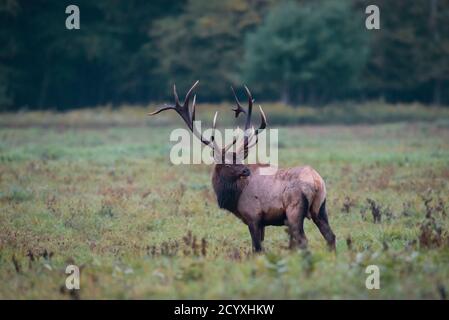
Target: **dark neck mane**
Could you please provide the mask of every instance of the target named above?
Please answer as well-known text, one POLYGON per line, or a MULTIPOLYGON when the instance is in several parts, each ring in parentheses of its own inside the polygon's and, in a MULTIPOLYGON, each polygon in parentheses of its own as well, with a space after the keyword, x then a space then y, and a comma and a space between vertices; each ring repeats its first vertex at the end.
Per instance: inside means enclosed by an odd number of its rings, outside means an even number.
POLYGON ((213 176, 213 187, 217 197, 217 201, 220 208, 225 209, 233 213, 237 213, 237 207, 240 196, 243 189, 246 184, 246 181, 236 180, 232 181, 228 181, 219 176, 213 176))

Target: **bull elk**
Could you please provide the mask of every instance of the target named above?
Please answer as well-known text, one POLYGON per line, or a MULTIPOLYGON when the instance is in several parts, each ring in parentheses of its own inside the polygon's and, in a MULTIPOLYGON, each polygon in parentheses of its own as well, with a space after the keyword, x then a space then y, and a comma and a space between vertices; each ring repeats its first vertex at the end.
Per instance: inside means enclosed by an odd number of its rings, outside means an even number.
POLYGON ((166 105, 148 115, 155 115, 166 110, 174 110, 180 115, 191 132, 204 144, 212 148, 215 160, 212 177, 212 183, 219 207, 231 212, 248 226, 252 240, 253 250, 257 252, 261 252, 265 226, 278 226, 287 225, 290 233, 290 244, 302 248, 307 247, 307 239, 303 228, 305 218, 312 219, 327 242, 330 249, 335 250, 335 236, 329 225, 326 209, 326 188, 323 179, 312 167, 308 166, 279 169, 262 164, 253 164, 245 165, 242 160, 247 157, 249 148, 257 144, 258 139, 257 135, 266 128, 267 123, 265 114, 260 106, 261 124, 257 130, 251 129, 251 121, 252 109, 254 100, 249 90, 245 85, 248 102, 246 111, 242 106, 233 89, 232 90, 236 101, 235 116, 238 117, 240 113, 246 114, 245 126, 243 143, 237 151, 229 151, 230 147, 236 143, 236 139, 223 148, 219 147, 214 138, 217 118, 217 112, 214 118, 211 137, 207 139, 194 127, 196 94, 193 98, 191 110, 189 106, 192 93, 198 82, 198 80, 186 94, 183 104, 181 105, 174 85, 175 105, 166 105), (237 153, 243 151, 243 159, 238 160, 237 153), (266 170, 273 170, 273 174, 267 175, 266 170), (260 174, 263 167, 264 175, 260 174))

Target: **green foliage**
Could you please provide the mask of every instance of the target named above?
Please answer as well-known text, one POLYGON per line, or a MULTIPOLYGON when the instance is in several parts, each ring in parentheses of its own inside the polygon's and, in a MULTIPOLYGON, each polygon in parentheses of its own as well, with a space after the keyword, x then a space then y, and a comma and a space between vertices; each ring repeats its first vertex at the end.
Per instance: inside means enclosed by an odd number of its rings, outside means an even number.
POLYGON ((358 100, 383 98, 389 102, 395 101, 449 104, 449 27, 446 22, 449 15, 449 0, 390 1, 386 0, 311 1, 307 0, 286 1, 266 0, 228 0, 218 1, 196 0, 115 1, 113 6, 109 0, 80 0, 75 3, 80 7, 81 30, 69 30, 65 28, 66 6, 74 3, 68 0, 2 0, 0 6, 0 111, 27 109, 55 109, 62 110, 88 106, 130 103, 134 104, 172 99, 170 88, 175 81, 183 91, 197 79, 201 80, 201 101, 220 101, 231 98, 229 85, 241 86, 246 80, 258 98, 288 102, 306 102, 312 105, 346 99, 358 100), (381 14, 381 30, 365 30, 365 7, 370 4, 379 5, 381 14))
POLYGON ((27 201, 32 199, 32 193, 28 190, 22 187, 18 186, 12 186, 8 190, 4 192, 0 192, 0 201, 15 202, 20 202, 27 201))
POLYGON ((345 1, 322 1, 318 3, 309 3, 301 4, 291 1, 282 3, 270 11, 265 21, 260 26, 255 33, 249 35, 245 45, 245 62, 243 68, 243 73, 250 84, 281 93, 281 99, 287 103, 293 100, 301 102, 322 102, 354 88, 358 76, 365 63, 368 51, 368 38, 365 31, 360 27, 363 23, 360 15, 352 10, 349 3, 345 1))
POLYGON ((288 272, 288 268, 286 259, 284 257, 276 255, 276 254, 271 252, 265 255, 265 266, 273 276, 280 276, 285 273, 288 272))
POLYGON ((49 108, 61 109, 123 101, 133 102, 146 100, 160 90, 160 81, 154 69, 156 64, 152 47, 147 35, 152 22, 162 15, 168 15, 177 11, 182 2, 178 1, 143 1, 139 0, 119 1, 112 6, 110 1, 102 0, 97 1, 79 0, 76 4, 80 9, 80 30, 66 30, 65 25, 66 14, 64 9, 74 1, 66 0, 41 0, 31 1, 16 0, 14 10, 0 10, 0 40, 4 45, 0 50, 0 71, 7 68, 8 72, 0 75, 0 109, 10 106, 18 107, 49 108))
MULTIPOLYGON (((362 85, 365 93, 370 96, 382 96, 390 101, 419 100, 431 101, 438 105, 449 99, 449 83, 449 26, 447 22, 449 15, 449 0, 422 0, 414 1, 412 5, 408 0, 391 1, 385 0, 379 0, 375 2, 381 10, 381 31, 376 33, 371 39, 371 53, 364 73, 362 85)), ((362 0, 359 5, 360 10, 373 2, 362 0)))
POLYGON ((262 20, 262 15, 270 2, 269 0, 258 1, 257 5, 249 0, 216 1, 202 0, 189 0, 182 14, 174 18, 170 17, 158 20, 151 32, 155 40, 160 64, 160 73, 168 76, 170 84, 176 82, 179 87, 186 88, 190 86, 195 79, 201 79, 201 98, 216 101, 230 96, 229 84, 240 85, 238 73, 239 61, 244 54, 243 49, 244 35, 262 20))

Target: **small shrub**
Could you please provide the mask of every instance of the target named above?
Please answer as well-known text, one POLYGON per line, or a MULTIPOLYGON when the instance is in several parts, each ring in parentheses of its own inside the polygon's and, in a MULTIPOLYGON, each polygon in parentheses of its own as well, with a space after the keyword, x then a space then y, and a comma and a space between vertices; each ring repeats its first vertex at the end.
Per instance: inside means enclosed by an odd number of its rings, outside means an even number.
POLYGON ((30 200, 33 198, 33 193, 28 190, 18 186, 13 186, 6 192, 0 192, 0 200, 4 200, 10 202, 22 202, 30 200))
POLYGON ((266 267, 273 276, 279 276, 287 272, 288 271, 287 262, 287 261, 280 256, 277 255, 273 253, 267 253, 265 257, 265 265, 266 267))
POLYGON ((355 205, 354 201, 347 196, 346 196, 343 202, 342 211, 346 213, 350 213, 351 207, 353 207, 355 205))
POLYGON ((449 239, 445 233, 443 233, 443 229, 441 225, 434 216, 435 208, 431 204, 432 198, 428 192, 426 195, 422 196, 426 210, 426 214, 424 219, 420 226, 420 232, 418 240, 421 248, 438 248, 447 243, 449 239))
POLYGON ((367 201, 372 213, 374 223, 381 223, 382 214, 381 207, 380 205, 379 205, 373 200, 369 198, 368 197, 367 201))
POLYGON ((310 276, 313 272, 315 269, 315 262, 314 258, 312 254, 309 250, 302 250, 301 255, 301 264, 302 268, 307 276, 310 276))
POLYGON ((404 216, 407 217, 412 216, 411 203, 409 202, 404 202, 403 204, 403 208, 401 213, 403 217, 404 216))
POLYGON ((203 263, 199 261, 195 261, 182 266, 180 271, 177 275, 177 279, 180 280, 188 282, 201 280, 203 278, 204 270, 203 272, 204 267, 203 263))
POLYGON ((353 250, 352 249, 352 239, 350 235, 348 235, 346 239, 346 243, 349 251, 353 250))
POLYGON ((110 217, 110 218, 114 217, 114 210, 112 206, 105 204, 104 203, 98 212, 99 215, 103 217, 110 217))

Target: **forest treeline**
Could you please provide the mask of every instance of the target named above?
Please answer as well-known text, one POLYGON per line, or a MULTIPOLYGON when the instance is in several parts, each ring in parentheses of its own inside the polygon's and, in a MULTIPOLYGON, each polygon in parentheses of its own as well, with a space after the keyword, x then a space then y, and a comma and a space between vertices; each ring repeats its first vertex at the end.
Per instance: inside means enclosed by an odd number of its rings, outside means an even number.
POLYGON ((37 109, 67 109, 108 104, 143 103, 172 99, 171 87, 174 82, 182 93, 198 78, 201 82, 198 94, 201 101, 215 102, 232 99, 231 86, 240 87, 245 82, 260 100, 282 101, 293 105, 303 104, 320 105, 336 101, 381 99, 388 102, 418 102, 449 106, 449 0, 344 0, 298 0, 294 1, 258 0, 95 0, 0 0, 0 110, 37 109), (372 3, 380 8, 380 30, 367 30, 365 26, 365 8, 372 3), (72 3, 80 8, 80 30, 68 30, 65 26, 67 15, 64 10, 72 3))

